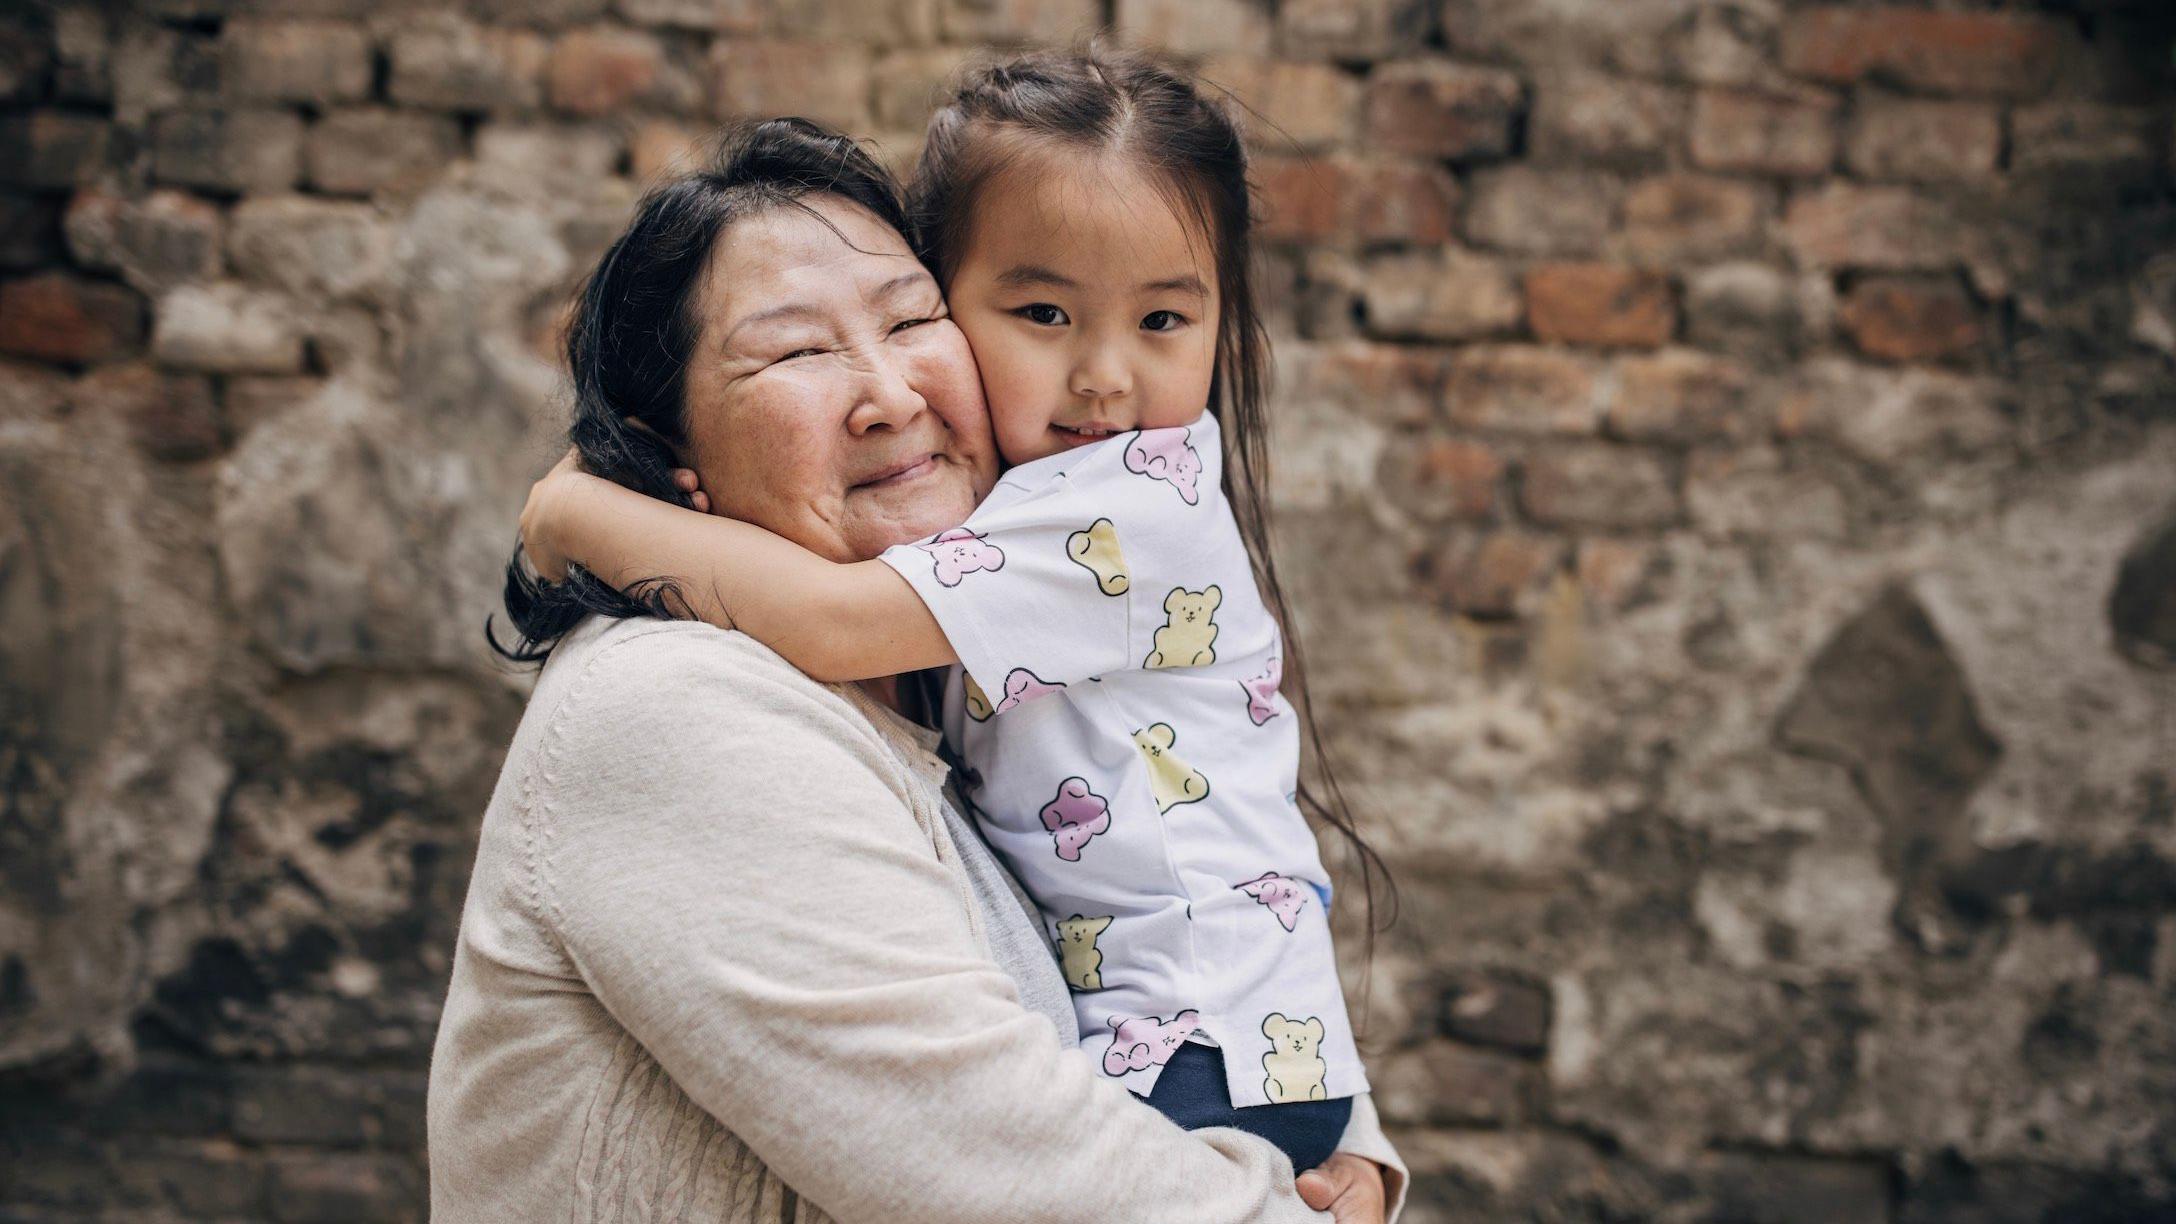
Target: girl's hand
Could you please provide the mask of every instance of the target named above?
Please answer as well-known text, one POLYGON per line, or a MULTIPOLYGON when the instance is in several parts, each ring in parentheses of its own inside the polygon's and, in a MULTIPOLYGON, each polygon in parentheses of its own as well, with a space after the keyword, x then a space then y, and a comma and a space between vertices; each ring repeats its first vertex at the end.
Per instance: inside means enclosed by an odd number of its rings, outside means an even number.
POLYGON ((541 578, 549 582, 559 582, 565 579, 568 559, 555 544, 553 537, 554 513, 569 486, 588 477, 581 469, 577 450, 570 448, 552 469, 530 488, 520 519, 520 532, 524 553, 541 578))
POLYGON ((702 491, 698 475, 694 470, 685 468, 674 468, 672 472, 673 483, 683 493, 690 497, 693 510, 707 514, 710 510, 710 502, 706 493, 702 491))
POLYGON ((1321 1165, 1300 1175, 1296 1184, 1302 1199, 1313 1210, 1330 1210, 1335 1224, 1385 1224, 1386 1194, 1380 1166, 1367 1158, 1339 1151, 1321 1165))

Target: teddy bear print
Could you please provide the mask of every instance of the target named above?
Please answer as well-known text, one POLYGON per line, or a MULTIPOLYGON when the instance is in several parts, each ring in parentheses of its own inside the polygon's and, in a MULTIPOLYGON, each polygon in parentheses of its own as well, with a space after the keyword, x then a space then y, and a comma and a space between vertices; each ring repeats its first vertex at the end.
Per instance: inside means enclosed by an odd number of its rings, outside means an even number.
POLYGON ((1114 1016, 1108 1022, 1114 1033, 1113 1043, 1104 1055, 1103 1066, 1106 1075, 1117 1076, 1168 1063, 1176 1051, 1199 1026, 1198 1014, 1193 1008, 1177 1013, 1168 1023, 1154 1016, 1125 1019, 1114 1016))
POLYGON ((1152 650, 1142 664, 1146 668, 1206 666, 1215 662, 1213 645, 1219 630, 1212 617, 1221 603, 1221 588, 1213 584, 1198 593, 1175 587, 1168 593, 1163 605, 1168 621, 1154 632, 1152 650))
POLYGON ((1277 715, 1275 700, 1281 681, 1281 658, 1272 655, 1262 673, 1239 682, 1248 697, 1248 713, 1254 725, 1261 726, 1277 715))
POLYGON ((1095 575, 1099 589, 1107 596, 1120 596, 1130 590, 1130 578, 1113 522, 1107 518, 1099 518, 1086 529, 1072 533, 1067 539, 1067 552, 1069 557, 1095 575))
POLYGON ((1103 956, 1097 945, 1097 939, 1113 922, 1112 916, 1085 917, 1079 913, 1057 922, 1058 947, 1063 975, 1070 988, 1077 991, 1097 991, 1104 988, 1100 973, 1103 956))
POLYGON ((1208 795, 1211 786, 1205 776, 1193 769, 1171 751, 1176 739, 1175 730, 1167 724, 1159 723, 1133 733, 1133 741, 1146 760, 1151 788, 1160 813, 1169 811, 1172 807, 1199 801, 1208 795))
POLYGON ((1271 870, 1255 879, 1234 886, 1270 910, 1288 932, 1294 931, 1306 898, 1298 882, 1271 870))
POLYGON ((940 584, 946 587, 957 587, 965 575, 976 572, 1001 570, 1005 560, 1002 550, 987 541, 986 537, 962 526, 948 530, 917 546, 932 555, 935 575, 940 584))
POLYGON ((1040 810, 1043 826, 1053 835, 1057 857, 1069 862, 1079 862, 1082 849, 1094 837, 1109 830, 1111 819, 1107 801, 1093 792, 1084 778, 1072 777, 1061 782, 1053 799, 1040 810))
POLYGON ((1272 1013, 1263 1022, 1262 1033, 1270 1039, 1272 1049, 1261 1060, 1266 1075, 1264 1091, 1271 1101, 1278 1103, 1328 1099, 1325 1084, 1327 1065, 1318 1053, 1324 1034, 1324 1026, 1318 1017, 1301 1021, 1289 1020, 1280 1014, 1272 1013))
POLYGON ((1123 457, 1127 471, 1171 484, 1188 506, 1199 504, 1198 481, 1202 471, 1202 461, 1190 443, 1190 429, 1160 429, 1138 432, 1128 444, 1123 457))

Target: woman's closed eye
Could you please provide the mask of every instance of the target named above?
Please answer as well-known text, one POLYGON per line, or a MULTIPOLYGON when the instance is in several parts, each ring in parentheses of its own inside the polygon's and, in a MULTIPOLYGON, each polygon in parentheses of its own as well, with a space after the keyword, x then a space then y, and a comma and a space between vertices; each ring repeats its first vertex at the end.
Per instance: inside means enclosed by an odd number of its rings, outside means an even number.
POLYGON ((1071 321, 1063 309, 1048 303, 1032 303, 1011 312, 1016 315, 1041 326, 1063 326, 1071 321))

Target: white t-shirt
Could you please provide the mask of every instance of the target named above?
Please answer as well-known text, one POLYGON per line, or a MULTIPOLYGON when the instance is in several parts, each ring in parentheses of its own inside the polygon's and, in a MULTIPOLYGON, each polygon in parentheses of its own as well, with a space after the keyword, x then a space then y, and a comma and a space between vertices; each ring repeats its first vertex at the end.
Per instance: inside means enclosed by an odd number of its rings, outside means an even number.
POLYGON ((1206 413, 1192 426, 1125 434, 1010 469, 964 525, 881 555, 923 598, 963 662, 947 688, 945 730, 975 778, 962 779, 987 839, 1040 907, 1073 994, 1083 1048, 1102 1071, 1146 1096, 1173 1052, 1189 1038, 1222 1046, 1233 1104, 1348 1097, 1368 1090, 1338 982, 1326 916, 1331 890, 1312 834, 1294 800, 1299 750, 1296 714, 1279 693, 1280 642, 1222 487, 1219 425, 1206 413))

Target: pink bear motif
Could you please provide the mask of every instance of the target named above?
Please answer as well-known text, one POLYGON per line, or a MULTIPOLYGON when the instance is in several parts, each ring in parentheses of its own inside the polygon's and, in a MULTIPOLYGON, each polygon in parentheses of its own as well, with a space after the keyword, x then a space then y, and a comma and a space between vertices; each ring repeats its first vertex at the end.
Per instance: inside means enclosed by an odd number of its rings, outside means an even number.
POLYGON ((1127 471, 1169 483, 1189 506, 1198 504, 1197 482, 1203 467, 1200 457, 1190 444, 1190 429, 1157 429, 1138 432, 1123 454, 1127 471))
POLYGON ((1045 828, 1053 835, 1057 857, 1069 862, 1079 862, 1082 848, 1095 836, 1107 832, 1111 819, 1107 801, 1093 792, 1084 778, 1072 777, 1061 782, 1054 798, 1041 809, 1040 816, 1045 828))
POLYGON ((1042 681, 1026 668, 1014 668, 1006 677, 1003 688, 1004 696, 994 707, 992 714, 1002 714, 1022 704, 1048 694, 1058 692, 1066 686, 1062 683, 1051 683, 1042 681))
POLYGON ((1253 880, 1233 886, 1245 892, 1263 906, 1268 907, 1288 932, 1294 931, 1306 899, 1299 882, 1271 871, 1253 880))
POLYGON ((1103 1066, 1106 1075, 1117 1076, 1168 1063, 1176 1051, 1199 1026, 1198 1011, 1190 1009, 1177 1013, 1168 1023, 1154 1016, 1125 1019, 1114 1016, 1108 1020, 1114 1032, 1113 1043, 1104 1055, 1103 1066))
POLYGON ((1248 696, 1248 712, 1255 726, 1261 726, 1277 715, 1275 700, 1281 681, 1281 658, 1272 656, 1261 674, 1239 682, 1248 696))
POLYGON ((929 541, 915 545, 932 555, 935 576, 944 587, 956 587, 966 574, 983 571, 997 571, 1003 567, 1005 558, 1001 549, 987 542, 986 537, 962 526, 941 533, 929 541))

